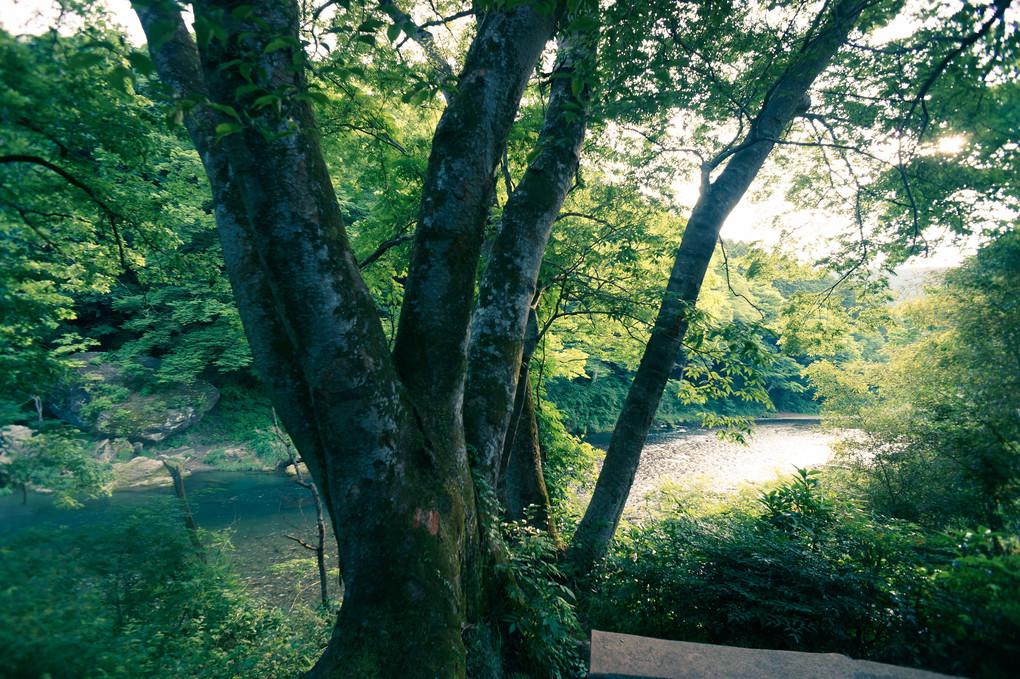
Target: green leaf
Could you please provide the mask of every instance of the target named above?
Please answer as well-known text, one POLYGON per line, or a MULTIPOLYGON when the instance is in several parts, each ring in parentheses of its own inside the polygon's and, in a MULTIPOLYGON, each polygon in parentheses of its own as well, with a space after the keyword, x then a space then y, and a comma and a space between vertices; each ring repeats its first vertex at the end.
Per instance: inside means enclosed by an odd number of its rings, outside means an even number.
POLYGON ((357 27, 357 31, 361 33, 371 33, 384 25, 382 21, 374 18, 369 18, 357 27))
POLYGON ((102 53, 92 52, 81 52, 68 57, 68 64, 73 68, 83 70, 104 62, 107 58, 102 53))
POLYGON ((282 100, 281 95, 272 94, 268 94, 254 99, 253 105, 257 107, 262 107, 279 104, 282 100))
POLYGON ((583 15, 574 19, 570 24, 568 28, 568 32, 580 33, 593 31, 598 29, 600 25, 600 22, 590 15, 583 15))
POLYGON ((103 48, 108 50, 112 52, 116 52, 117 50, 115 46, 111 42, 102 40, 93 40, 86 43, 82 46, 83 49, 87 49, 95 47, 103 48))
POLYGON ((321 92, 317 91, 309 91, 296 95, 296 99, 307 101, 314 104, 324 105, 328 104, 330 100, 328 96, 321 92))
POLYGON ((258 85, 252 84, 248 84, 237 87, 235 91, 235 96, 240 97, 250 94, 257 91, 263 91, 264 88, 258 85))
POLYGON ((132 70, 123 65, 117 65, 108 73, 107 80, 111 87, 121 92, 129 93, 129 84, 134 84, 134 74, 132 70))
POLYGON ((223 123, 218 125, 215 129, 217 140, 223 137, 243 130, 244 126, 237 123, 223 123))
POLYGON ((272 40, 263 48, 262 53, 264 54, 268 54, 283 48, 293 46, 295 41, 290 37, 280 37, 272 40))
POLYGON ((152 50, 157 51, 174 36, 178 26, 176 22, 168 20, 160 20, 153 23, 147 33, 149 46, 152 50))
POLYGON ((193 26, 198 44, 203 47, 208 46, 213 36, 211 21, 207 15, 201 14, 196 16, 193 26))
POLYGON ((222 63, 217 67, 217 71, 223 72, 229 69, 242 63, 242 59, 235 59, 222 63))
POLYGON ((233 107, 226 105, 210 102, 208 105, 212 108, 228 115, 236 119, 239 119, 239 115, 233 107))
POLYGON ((154 74, 155 67, 149 55, 140 51, 135 51, 128 54, 127 58, 133 69, 142 74, 148 76, 154 74))
POLYGON ((250 17, 256 8, 251 5, 242 5, 235 8, 231 11, 231 15, 235 20, 242 21, 250 17))
POLYGON ((229 35, 225 27, 218 20, 211 18, 209 21, 210 28, 214 37, 220 41, 225 43, 228 41, 229 35))
POLYGON ((398 24, 393 24, 388 26, 386 32, 388 38, 391 42, 395 42, 399 37, 401 32, 401 28, 398 24))
POLYGON ((185 112, 183 108, 178 106, 179 107, 173 107, 168 110, 166 114, 166 120, 168 127, 172 129, 180 126, 183 122, 184 114, 185 112))

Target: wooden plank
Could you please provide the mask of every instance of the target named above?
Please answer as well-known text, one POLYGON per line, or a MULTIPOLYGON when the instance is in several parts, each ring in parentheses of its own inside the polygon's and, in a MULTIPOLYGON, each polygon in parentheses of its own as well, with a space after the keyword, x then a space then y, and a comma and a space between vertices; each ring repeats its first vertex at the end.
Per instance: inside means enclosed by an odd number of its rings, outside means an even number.
POLYGON ((860 660, 855 660, 843 655, 759 649, 750 649, 680 641, 671 641, 593 630, 591 644, 590 679, 820 679, 946 679, 948 675, 860 660))

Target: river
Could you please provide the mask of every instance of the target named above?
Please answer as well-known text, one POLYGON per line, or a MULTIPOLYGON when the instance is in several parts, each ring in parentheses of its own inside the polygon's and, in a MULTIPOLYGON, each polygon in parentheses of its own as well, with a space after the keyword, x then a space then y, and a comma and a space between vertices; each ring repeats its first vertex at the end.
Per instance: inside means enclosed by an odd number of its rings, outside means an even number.
MULTIPOLYGON (((293 478, 281 473, 212 471, 194 473, 184 479, 191 510, 198 526, 209 531, 225 531, 234 550, 234 570, 252 591, 285 608, 300 600, 313 606, 317 603, 318 589, 314 564, 303 568, 300 574, 272 568, 299 559, 309 559, 315 555, 285 535, 292 535, 309 543, 316 539, 315 512, 310 492, 297 485, 293 478)), ((0 545, 17 532, 30 528, 65 526, 76 531, 102 530, 104 523, 114 519, 126 509, 173 498, 172 488, 164 486, 115 491, 111 496, 86 501, 81 509, 56 508, 50 495, 30 493, 24 505, 20 493, 0 497, 0 545)), ((180 511, 175 502, 168 502, 165 509, 176 518, 180 511)), ((335 540, 330 534, 326 554, 336 554, 335 540)))
MULTIPOLYGON (((812 467, 826 464, 831 456, 830 444, 835 436, 820 429, 818 418, 770 420, 758 422, 752 436, 748 437, 746 445, 719 440, 715 432, 695 427, 651 434, 646 443, 627 504, 632 509, 640 505, 644 498, 664 481, 698 481, 703 487, 718 491, 730 491, 745 483, 761 483, 779 475, 793 473, 795 467, 812 467)), ((589 437, 589 443, 604 449, 608 445, 609 435, 589 437)))
MULTIPOLYGON (((238 573, 254 589, 281 605, 289 605, 304 586, 308 588, 299 597, 314 604, 314 578, 305 577, 296 583, 294 575, 272 571, 271 566, 312 555, 286 534, 310 541, 315 537, 314 513, 309 494, 286 475, 260 472, 215 472, 197 472, 186 478, 186 486, 195 520, 204 529, 215 531, 228 530, 238 555, 238 573)), ((696 428, 651 434, 645 447, 627 507, 632 509, 664 479, 697 479, 706 487, 717 490, 735 489, 740 483, 765 481, 780 473, 792 473, 794 466, 822 465, 829 459, 831 435, 818 430, 818 420, 784 420, 760 422, 748 446, 719 441, 714 433, 696 428)), ((49 495, 30 493, 24 506, 20 494, 0 496, 0 543, 27 527, 66 526, 76 530, 97 530, 124 509, 173 495, 169 487, 116 491, 113 496, 87 501, 80 510, 55 507, 49 495)), ((589 440, 596 446, 608 444, 608 437, 593 437, 589 440)), ((336 553, 331 543, 327 553, 336 553)), ((178 511, 171 503, 167 511, 178 511)))

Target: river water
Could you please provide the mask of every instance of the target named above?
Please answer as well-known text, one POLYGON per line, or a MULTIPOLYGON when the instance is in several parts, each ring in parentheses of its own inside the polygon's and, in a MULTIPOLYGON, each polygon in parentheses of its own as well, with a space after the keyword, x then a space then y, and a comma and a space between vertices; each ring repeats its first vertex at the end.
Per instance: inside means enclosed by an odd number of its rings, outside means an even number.
MULTIPOLYGON (((198 472, 185 479, 192 513, 201 529, 229 532, 238 556, 238 573, 255 590, 283 606, 297 598, 314 603, 315 579, 307 577, 273 571, 272 566, 312 555, 287 535, 292 535, 311 543, 315 535, 315 514, 309 494, 286 475, 260 472, 198 472)), ((678 430, 650 435, 627 506, 632 510, 664 480, 696 480, 705 487, 717 490, 732 489, 745 482, 761 482, 799 467, 822 465, 830 458, 829 443, 833 437, 819 430, 817 420, 785 420, 760 423, 747 446, 720 441, 714 433, 702 429, 678 430)), ((56 508, 48 495, 30 493, 24 505, 20 494, 0 496, 0 543, 27 527, 66 526, 76 530, 100 530, 121 511, 173 495, 169 487, 116 491, 112 496, 88 501, 81 510, 56 508)), ((591 437, 595 446, 608 444, 608 437, 591 437)), ((335 554, 332 537, 326 553, 335 554)), ((166 511, 178 512, 175 504, 169 503, 166 511)))
MULTIPOLYGON (((212 471, 194 473, 184 479, 192 515, 200 529, 222 532, 229 537, 235 571, 253 592, 284 608, 290 608, 297 600, 314 606, 317 602, 318 588, 315 566, 309 563, 299 568, 279 568, 298 559, 308 560, 315 555, 287 536, 291 535, 311 544, 316 540, 315 511, 310 492, 297 485, 293 478, 281 473, 212 471)), ((158 487, 116 491, 110 496, 87 501, 81 509, 57 508, 49 495, 30 493, 24 505, 20 493, 0 497, 0 545, 27 528, 64 526, 76 531, 102 531, 105 523, 116 519, 126 510, 164 500, 161 511, 169 512, 176 520, 180 513, 171 487, 158 487)), ((335 539, 329 534, 326 555, 336 555, 335 539)), ((336 557, 328 557, 334 568, 336 557)))
MULTIPOLYGON (((759 483, 794 472, 795 467, 812 467, 826 464, 831 456, 830 444, 835 436, 820 429, 818 418, 760 421, 745 445, 720 440, 715 432, 699 428, 679 429, 650 435, 642 452, 641 460, 627 504, 632 509, 640 505, 646 496, 665 481, 696 481, 704 488, 719 491, 733 490, 745 483, 759 483)), ((608 445, 608 435, 591 437, 588 442, 603 449, 608 445)))

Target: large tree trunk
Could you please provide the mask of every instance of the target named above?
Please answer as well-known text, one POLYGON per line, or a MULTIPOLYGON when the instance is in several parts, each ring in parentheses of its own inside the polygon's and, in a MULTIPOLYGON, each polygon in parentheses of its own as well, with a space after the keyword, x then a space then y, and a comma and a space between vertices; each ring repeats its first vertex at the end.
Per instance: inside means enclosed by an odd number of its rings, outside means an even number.
POLYGON ((856 25, 867 0, 841 0, 835 3, 771 89, 744 139, 728 157, 725 167, 714 182, 709 175, 715 164, 706 167, 701 194, 689 218, 651 335, 613 433, 592 499, 570 545, 568 558, 582 573, 606 553, 618 525, 640 461, 640 455, 669 376, 678 362, 683 363, 682 343, 722 226, 727 216, 743 196, 786 127, 802 109, 805 96, 815 79, 823 72, 856 25))
POLYGON ((208 2, 195 5, 196 19, 214 27, 198 47, 186 31, 176 5, 146 3, 137 6, 160 77, 179 98, 197 98, 185 121, 209 176, 226 265, 256 364, 281 418, 322 493, 340 544, 345 595, 330 644, 311 674, 317 677, 463 677, 466 651, 461 635, 481 574, 477 509, 464 439, 461 409, 476 268, 494 172, 528 78, 556 23, 557 12, 536 13, 527 5, 483 15, 457 91, 436 130, 395 349, 391 358, 374 303, 360 278, 321 152, 315 122, 306 99, 282 96, 279 109, 253 106, 254 99, 265 91, 306 90, 299 48, 266 49, 273 40, 297 41, 298 9, 293 2, 270 3, 251 12, 228 3, 208 2), (243 94, 251 83, 264 90, 243 94))

